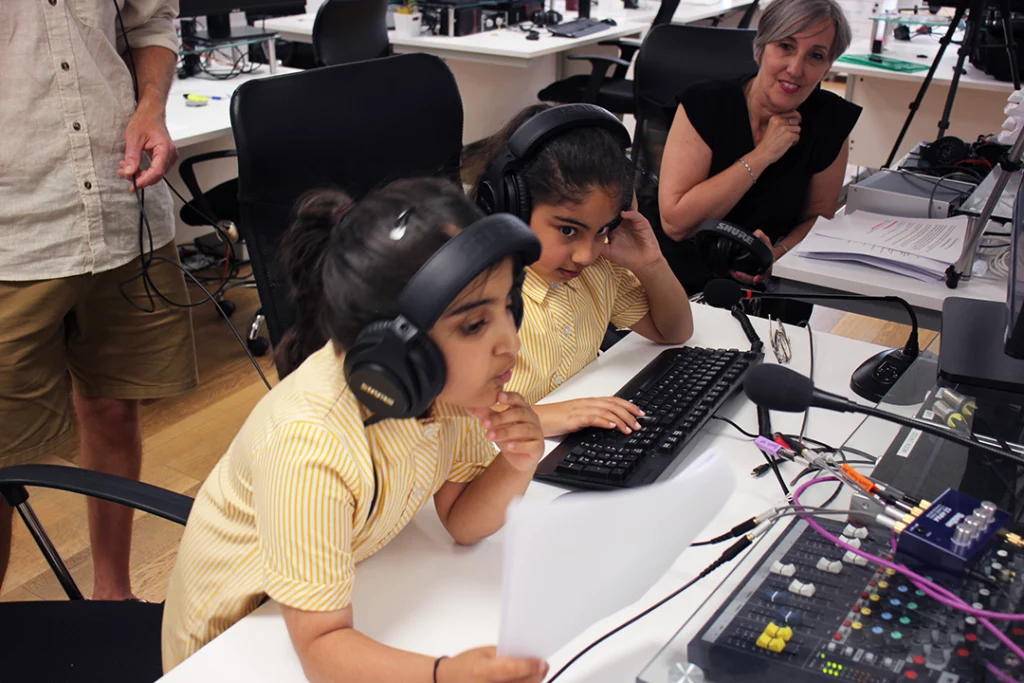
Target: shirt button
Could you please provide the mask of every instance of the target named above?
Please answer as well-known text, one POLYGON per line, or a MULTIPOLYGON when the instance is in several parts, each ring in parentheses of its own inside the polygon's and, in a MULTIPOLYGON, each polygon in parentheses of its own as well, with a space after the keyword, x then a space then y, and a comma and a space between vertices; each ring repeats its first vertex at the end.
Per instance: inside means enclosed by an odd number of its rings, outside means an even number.
POLYGON ((570 336, 572 332, 571 326, 567 325, 562 328, 561 333, 565 336, 570 336))
POLYGON ((418 498, 422 496, 425 492, 423 488, 421 487, 416 487, 414 490, 414 496, 418 498))
POLYGON ((552 379, 553 383, 557 386, 564 382, 564 377, 560 375, 554 375, 552 379))
POLYGON ((87 180, 84 184, 85 189, 87 190, 91 190, 92 188, 92 183, 88 181, 87 180))
POLYGON ((80 131, 81 127, 80 123, 76 121, 77 122, 73 122, 72 126, 75 131, 80 131))
POLYGON ((69 71, 70 69, 70 65, 67 61, 62 61, 60 67, 65 71, 69 71))

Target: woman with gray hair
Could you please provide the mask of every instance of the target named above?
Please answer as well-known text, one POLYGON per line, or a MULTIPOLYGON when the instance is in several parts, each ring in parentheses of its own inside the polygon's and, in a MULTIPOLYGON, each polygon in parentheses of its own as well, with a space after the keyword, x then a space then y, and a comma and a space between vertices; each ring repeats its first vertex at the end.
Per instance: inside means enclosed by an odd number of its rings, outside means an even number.
MULTIPOLYGON (((818 87, 832 64, 848 47, 852 36, 848 21, 835 0, 773 0, 761 17, 754 45, 757 73, 738 80, 697 84, 682 93, 666 145, 660 175, 659 204, 662 228, 669 239, 660 239, 669 261, 688 292, 700 291, 711 276, 692 250, 679 242, 693 237, 699 225, 706 219, 723 219, 753 232, 770 246, 777 261, 805 237, 818 216, 833 217, 845 174, 848 155, 848 137, 859 115, 861 108, 818 87)), ((758 281, 746 274, 734 273, 736 278, 750 285, 758 281)))

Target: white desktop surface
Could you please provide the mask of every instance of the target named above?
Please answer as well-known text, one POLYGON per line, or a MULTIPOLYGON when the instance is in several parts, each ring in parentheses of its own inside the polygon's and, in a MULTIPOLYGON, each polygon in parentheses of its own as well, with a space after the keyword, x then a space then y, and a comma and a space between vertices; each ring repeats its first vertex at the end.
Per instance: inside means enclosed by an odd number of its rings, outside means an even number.
MULTIPOLYGON (((423 51, 441 55, 464 54, 462 58, 469 58, 473 55, 499 57, 520 60, 528 60, 646 31, 657 13, 658 3, 648 2, 639 9, 616 11, 612 17, 618 24, 603 31, 579 38, 561 38, 552 36, 542 27, 537 27, 540 40, 526 40, 526 34, 517 28, 479 33, 466 36, 426 36, 410 37, 397 35, 394 30, 388 32, 389 41, 396 48, 396 52, 423 51)), ((749 6, 751 0, 718 0, 712 3, 687 3, 683 0, 673 17, 673 23, 689 23, 706 19, 749 6)), ((279 33, 282 38, 299 42, 311 42, 315 13, 267 19, 264 27, 279 33)), ((565 22, 577 17, 575 12, 562 12, 565 22)), ((598 7, 591 14, 598 19, 605 18, 598 7)))
MULTIPOLYGON (((179 151, 185 147, 231 134, 230 101, 235 90, 243 83, 271 76, 268 65, 261 65, 255 72, 223 80, 217 80, 201 75, 184 79, 175 78, 170 89, 166 117, 168 130, 179 151), (222 97, 222 100, 211 100, 203 107, 191 107, 186 105, 185 94, 222 97)), ((294 68, 278 67, 278 75, 295 72, 294 68)))
POLYGON ((941 311, 944 300, 952 296, 1002 302, 1006 302, 1007 284, 1005 279, 999 280, 975 277, 962 281, 956 289, 949 289, 944 282, 926 282, 862 264, 806 258, 795 252, 779 260, 772 268, 772 274, 776 277, 818 287, 849 293, 873 296, 885 296, 894 295, 902 297, 915 307, 932 311, 941 311))
MULTIPOLYGON (((921 36, 909 42, 892 40, 887 45, 881 56, 929 66, 937 53, 939 46, 937 41, 921 36), (918 55, 925 55, 924 60, 918 55)), ((924 70, 911 73, 904 73, 876 67, 840 62, 835 62, 831 68, 832 72, 858 76, 912 82, 917 86, 923 81, 928 72, 924 70)), ((997 80, 974 66, 967 60, 964 65, 966 73, 961 76, 958 88, 965 90, 987 90, 1006 93, 1012 92, 1013 88, 1012 83, 997 80)), ((945 51, 933 78, 933 84, 948 86, 952 80, 954 67, 957 60, 957 45, 950 45, 945 51)), ((867 54, 868 50, 850 48, 847 53, 860 55, 867 54)))
MULTIPOLYGON (((354 594, 355 624, 360 631, 391 646, 437 655, 451 655, 473 647, 495 643, 498 632, 503 542, 501 532, 474 547, 455 547, 429 504, 388 547, 359 565, 354 594)), ((217 638, 161 680, 165 683, 222 683, 229 681, 284 683, 306 681, 276 604, 268 602, 217 638)), ((559 680, 594 683, 631 681, 729 572, 722 569, 586 655, 559 680)), ((754 446, 724 423, 712 422, 690 450, 696 455, 712 445, 734 468, 738 489, 700 537, 719 535, 744 519, 780 503, 782 494, 772 476, 750 479, 749 470, 764 462, 754 446)), ((630 335, 548 397, 548 401, 613 393, 663 349, 634 335, 630 335)), ((550 659, 552 673, 593 639, 680 587, 719 556, 724 547, 690 548, 639 603, 591 627, 550 659)), ((875 345, 825 334, 815 334, 815 384, 858 401, 849 389, 849 377, 857 365, 880 349, 875 345)), ((727 311, 694 306, 696 332, 691 343, 699 346, 749 348, 739 326, 727 311)), ((862 420, 856 415, 813 411, 808 422, 808 436, 839 446, 862 420)), ((755 408, 737 396, 719 412, 750 430, 756 430, 755 408)), ((806 331, 792 327, 793 370, 808 372, 808 345, 806 331)), ((799 431, 801 415, 772 413, 773 428, 785 432, 799 431)), ((541 500, 556 498, 563 490, 533 482, 526 496, 541 500)), ((767 339, 768 322, 760 319, 751 320, 763 339, 767 339)), ((821 502, 831 490, 809 495, 807 503, 821 502)), ((791 479, 799 468, 785 464, 783 474, 791 479)), ((672 520, 651 520, 670 531, 672 520)), ((573 577, 551 576, 551 581, 571 581, 573 577)), ((775 358, 767 345, 768 363, 775 358)))

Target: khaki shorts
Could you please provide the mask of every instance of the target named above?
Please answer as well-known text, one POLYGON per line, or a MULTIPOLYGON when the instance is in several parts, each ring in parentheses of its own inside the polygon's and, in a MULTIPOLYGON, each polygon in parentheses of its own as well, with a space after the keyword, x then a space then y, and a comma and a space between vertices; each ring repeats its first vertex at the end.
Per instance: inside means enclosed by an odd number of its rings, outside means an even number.
MULTIPOLYGON (((70 387, 86 398, 149 399, 181 393, 197 385, 198 380, 190 310, 170 306, 155 295, 151 305, 141 276, 124 284, 140 273, 140 258, 124 266, 107 272, 40 281, 0 282, 0 467, 23 463, 65 447, 71 438, 73 418, 70 387), (139 307, 156 311, 143 312, 130 305, 118 288, 122 287, 139 307)), ((171 264, 154 260, 149 269, 150 279, 164 296, 177 303, 189 302, 183 274, 171 264)), ((178 262, 176 248, 173 242, 153 253, 178 262)))

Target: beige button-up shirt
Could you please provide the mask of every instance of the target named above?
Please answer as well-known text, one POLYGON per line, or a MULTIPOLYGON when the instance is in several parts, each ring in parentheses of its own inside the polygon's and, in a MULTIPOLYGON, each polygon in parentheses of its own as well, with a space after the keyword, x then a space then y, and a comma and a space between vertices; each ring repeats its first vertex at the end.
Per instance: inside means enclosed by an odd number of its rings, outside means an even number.
MULTIPOLYGON (((125 48, 114 2, 118 2, 131 48, 161 46, 178 53, 174 22, 179 0, 0 0, 0 281, 25 281, 101 272, 124 265, 139 255, 138 204, 126 180, 117 175, 118 163, 124 156, 126 126, 135 106, 131 74, 120 54, 125 48)), ((153 233, 154 249, 167 244, 173 237, 172 205, 167 187, 162 182, 145 190, 145 208, 153 233)))

